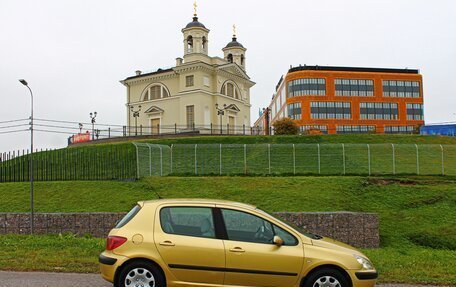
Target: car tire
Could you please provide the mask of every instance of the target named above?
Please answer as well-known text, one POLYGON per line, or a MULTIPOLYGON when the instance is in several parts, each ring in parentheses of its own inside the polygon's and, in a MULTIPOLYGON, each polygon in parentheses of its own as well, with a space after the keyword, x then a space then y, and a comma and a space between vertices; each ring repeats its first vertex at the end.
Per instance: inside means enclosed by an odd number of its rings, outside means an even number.
POLYGON ((338 287, 351 287, 349 279, 340 271, 336 269, 330 268, 323 268, 311 273, 304 281, 303 287, 321 287, 325 286, 338 287))
POLYGON ((115 286, 122 287, 130 287, 134 286, 147 287, 166 287, 165 279, 162 273, 155 265, 150 263, 146 261, 133 261, 122 268, 119 274, 118 279, 115 286))

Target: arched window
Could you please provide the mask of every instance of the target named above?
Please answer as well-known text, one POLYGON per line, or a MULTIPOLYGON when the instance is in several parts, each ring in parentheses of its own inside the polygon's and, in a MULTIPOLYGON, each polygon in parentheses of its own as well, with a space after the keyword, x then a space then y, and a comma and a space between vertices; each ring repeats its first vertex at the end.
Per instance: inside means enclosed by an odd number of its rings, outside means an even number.
POLYGON ((171 97, 168 90, 164 85, 160 84, 152 84, 152 85, 146 88, 143 93, 142 100, 143 101, 157 100, 159 99, 171 97))
POLYGON ((243 66, 245 61, 245 57, 242 53, 241 58, 241 65, 243 66))
POLYGON ((193 51, 193 38, 191 35, 187 37, 187 51, 188 53, 192 53, 193 51))
POLYGON ((224 95, 237 99, 241 99, 241 94, 239 90, 236 85, 232 82, 229 81, 223 85, 221 93, 224 95))
POLYGON ((227 59, 229 63, 233 63, 233 55, 231 54, 230 53, 227 57, 227 59))
POLYGON ((207 38, 204 36, 203 35, 202 42, 202 50, 205 51, 206 51, 207 47, 207 38))

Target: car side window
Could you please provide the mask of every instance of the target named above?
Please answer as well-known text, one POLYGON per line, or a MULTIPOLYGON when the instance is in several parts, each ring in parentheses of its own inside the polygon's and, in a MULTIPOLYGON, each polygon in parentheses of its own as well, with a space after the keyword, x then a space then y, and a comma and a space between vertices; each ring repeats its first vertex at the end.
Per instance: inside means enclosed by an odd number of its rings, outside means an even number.
POLYGON ((294 246, 298 244, 298 242, 296 238, 291 234, 283 229, 275 225, 273 225, 273 227, 275 235, 279 236, 284 242, 284 245, 287 246, 294 246))
POLYGON ((161 209, 160 214, 160 221, 162 229, 165 233, 178 235, 208 238, 216 238, 213 218, 212 209, 207 207, 166 207, 161 209))
POLYGON ((225 224, 227 230, 228 240, 259 243, 263 243, 272 244, 274 235, 273 229, 271 223, 261 218, 254 215, 239 211, 234 210, 222 209, 222 213, 225 224))

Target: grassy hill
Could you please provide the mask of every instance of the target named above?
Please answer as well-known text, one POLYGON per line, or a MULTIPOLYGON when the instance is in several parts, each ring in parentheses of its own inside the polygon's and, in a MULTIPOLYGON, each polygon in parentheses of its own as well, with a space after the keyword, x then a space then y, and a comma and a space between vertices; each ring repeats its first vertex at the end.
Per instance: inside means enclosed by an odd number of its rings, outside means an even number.
MULTIPOLYGON (((148 142, 156 144, 172 145, 173 144, 261 144, 268 143, 272 144, 303 143, 343 143, 350 144, 348 143, 377 144, 381 143, 408 144, 456 144, 456 137, 438 136, 425 136, 419 135, 397 134, 340 134, 334 135, 278 136, 209 136, 187 137, 176 137, 149 139, 137 141, 140 142, 148 142)), ((125 144, 125 142, 115 142, 111 144, 125 144)))
MULTIPOLYGON (((269 212, 284 211, 361 211, 379 213, 380 219, 381 249, 366 251, 380 271, 382 282, 399 282, 456 285, 456 271, 453 264, 456 259, 456 177, 361 177, 349 176, 345 177, 201 177, 181 178, 177 177, 147 178, 137 182, 58 182, 36 183, 36 211, 41 212, 122 212, 129 210, 136 201, 156 198, 158 193, 165 198, 213 198, 239 201, 253 204, 269 212)), ((43 237, 0 236, 0 246, 11 246, 0 250, 0 269, 28 270, 35 269, 53 270, 57 266, 67 266, 63 271, 97 272, 96 255, 103 247, 102 239, 78 239, 70 236, 58 237, 47 236, 43 237)), ((29 195, 27 183, 0 183, 0 212, 27 212, 29 195)))
MULTIPOLYGON (((173 174, 178 175, 194 174, 194 162, 192 146, 186 148, 182 145, 193 145, 206 146, 199 150, 199 175, 219 174, 219 163, 218 144, 244 144, 255 145, 247 154, 248 164, 244 167, 244 150, 225 148, 223 161, 233 163, 232 167, 225 165, 225 174, 231 175, 247 173, 260 175, 269 173, 267 158, 268 150, 258 144, 288 144, 288 146, 274 146, 271 155, 271 174, 328 174, 335 175, 344 173, 351 174, 368 174, 367 144, 371 144, 372 166, 372 174, 392 174, 392 143, 397 144, 397 174, 412 174, 416 172, 416 155, 415 144, 421 145, 420 158, 423 174, 441 174, 441 165, 440 144, 446 145, 445 168, 448 174, 456 175, 456 137, 424 136, 412 135, 325 135, 303 136, 217 136, 164 138, 145 140, 139 142, 167 145, 176 147, 175 157, 177 168, 173 170, 173 174), (295 168, 293 170, 292 146, 289 144, 315 144, 296 148, 295 168), (322 144, 321 168, 317 168, 317 156, 316 143, 322 144), (346 144, 346 158, 342 156, 341 143, 346 144), (342 166, 342 162, 346 159, 346 170, 342 166)), ((40 152, 34 155, 35 167, 35 179, 39 181, 56 180, 106 180, 131 179, 137 177, 136 158, 136 150, 132 143, 120 143, 83 145, 57 150, 40 152)), ((0 163, 0 182, 28 181, 28 156, 22 156, 12 160, 0 163)))

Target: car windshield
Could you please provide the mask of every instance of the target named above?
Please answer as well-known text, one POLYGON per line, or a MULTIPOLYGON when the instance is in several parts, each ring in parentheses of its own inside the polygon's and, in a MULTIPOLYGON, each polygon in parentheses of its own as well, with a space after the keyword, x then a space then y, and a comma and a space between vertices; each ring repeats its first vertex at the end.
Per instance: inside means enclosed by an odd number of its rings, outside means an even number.
POLYGON ((300 227, 297 226, 293 223, 287 220, 285 220, 267 212, 263 210, 259 209, 256 210, 259 211, 267 215, 271 216, 289 227, 297 231, 305 236, 315 240, 319 240, 323 238, 322 236, 311 233, 310 233, 306 231, 300 227))

